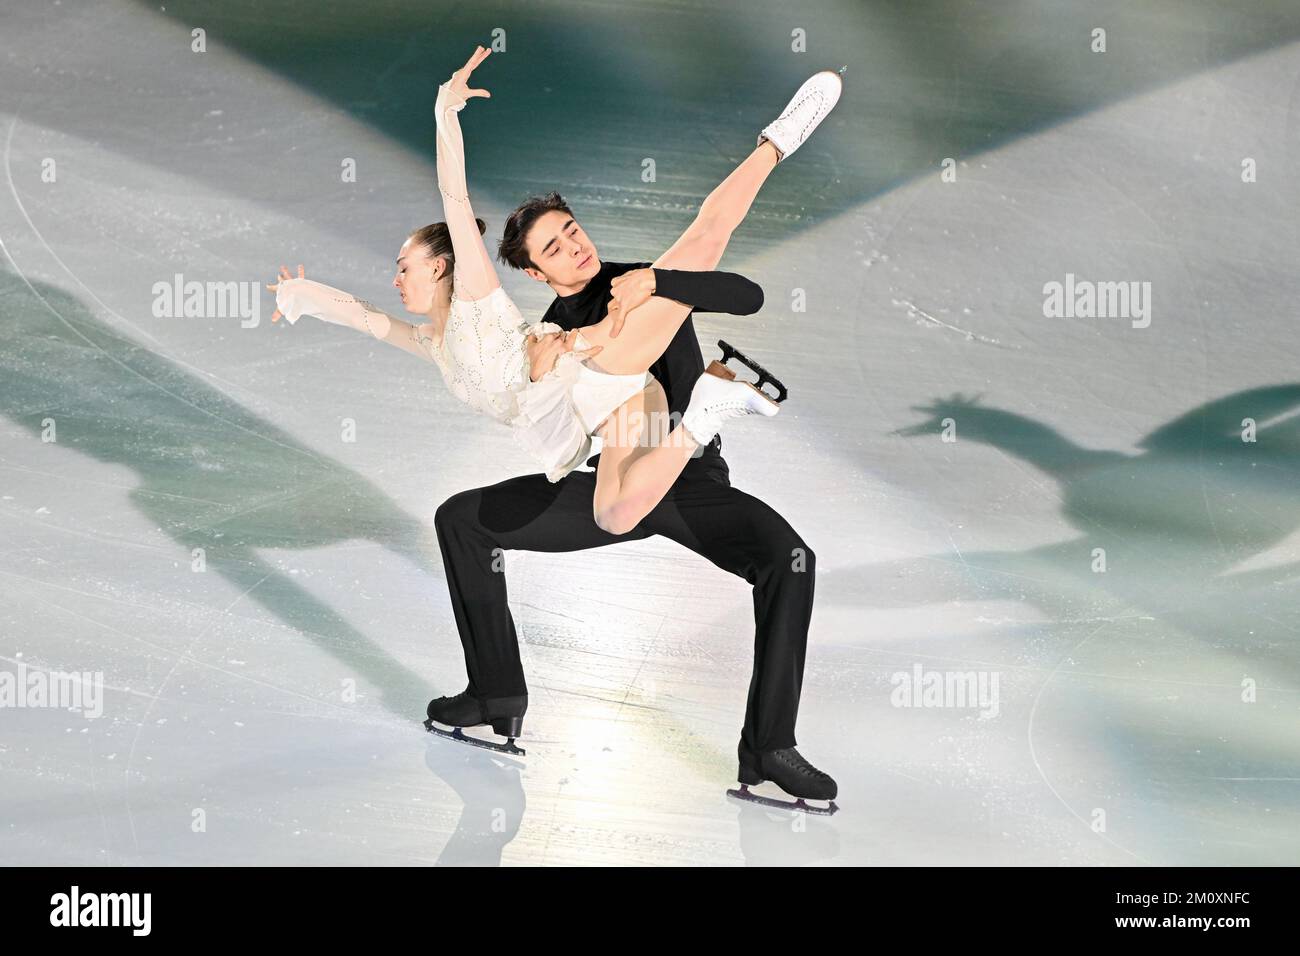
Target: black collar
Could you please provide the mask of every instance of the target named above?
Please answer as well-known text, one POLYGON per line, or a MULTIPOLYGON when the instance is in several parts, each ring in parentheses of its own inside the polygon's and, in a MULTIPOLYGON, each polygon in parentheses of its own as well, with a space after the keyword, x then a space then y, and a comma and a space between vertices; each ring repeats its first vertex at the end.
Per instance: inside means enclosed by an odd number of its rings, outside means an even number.
POLYGON ((582 314, 595 305, 604 304, 609 298, 613 278, 621 272, 619 263, 602 262, 601 270, 579 291, 567 296, 557 296, 556 305, 567 314, 582 314))

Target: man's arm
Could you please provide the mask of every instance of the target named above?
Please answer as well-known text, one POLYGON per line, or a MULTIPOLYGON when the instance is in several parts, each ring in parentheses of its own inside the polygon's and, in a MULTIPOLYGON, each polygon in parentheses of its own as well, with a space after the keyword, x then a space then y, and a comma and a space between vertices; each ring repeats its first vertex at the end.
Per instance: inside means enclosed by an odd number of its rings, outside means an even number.
POLYGON ((747 315, 755 313, 762 307, 764 300, 763 290, 758 284, 739 274, 717 271, 690 271, 653 268, 654 285, 652 294, 690 305, 694 311, 747 315))
POLYGON ((729 272, 676 270, 646 267, 634 269, 615 278, 612 283, 610 313, 615 318, 611 336, 618 336, 627 315, 644 303, 652 296, 667 298, 691 307, 693 311, 718 312, 740 315, 752 314, 762 307, 764 299, 761 287, 744 276, 729 272))

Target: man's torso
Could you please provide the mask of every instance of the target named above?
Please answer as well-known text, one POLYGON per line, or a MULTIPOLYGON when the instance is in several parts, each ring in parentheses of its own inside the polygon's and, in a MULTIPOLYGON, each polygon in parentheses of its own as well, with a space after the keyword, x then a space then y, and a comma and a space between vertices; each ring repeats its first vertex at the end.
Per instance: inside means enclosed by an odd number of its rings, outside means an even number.
MULTIPOLYGON (((649 369, 664 388, 673 422, 678 422, 688 406, 694 385, 704 371, 704 363, 692 319, 689 315, 679 328, 666 350, 649 369)), ((650 263, 618 263, 604 262, 600 271, 581 292, 554 300, 544 316, 544 321, 552 322, 566 330, 596 324, 605 316, 610 296, 610 286, 614 278, 634 269, 650 267, 650 263)), ((721 438, 717 436, 699 457, 693 458, 687 465, 682 475, 698 477, 704 475, 729 484, 728 467, 720 452, 721 438)))

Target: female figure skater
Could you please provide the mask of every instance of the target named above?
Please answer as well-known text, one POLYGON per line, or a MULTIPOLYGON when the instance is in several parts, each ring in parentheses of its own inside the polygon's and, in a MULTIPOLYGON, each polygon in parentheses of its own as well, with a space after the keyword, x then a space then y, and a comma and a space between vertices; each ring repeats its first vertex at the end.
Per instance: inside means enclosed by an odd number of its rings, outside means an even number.
MULTIPOLYGON (((278 283, 267 287, 278 294, 274 322, 283 314, 292 323, 305 314, 352 327, 437 364, 453 396, 512 428, 516 439, 540 464, 553 483, 585 461, 594 434, 604 441, 593 504, 593 518, 601 528, 617 535, 628 532, 659 503, 695 452, 712 440, 723 420, 748 415, 774 416, 780 407, 764 393, 715 369, 699 378, 681 423, 671 429, 663 389, 648 371, 686 316, 673 323, 632 323, 626 336, 618 338, 626 316, 650 297, 647 291, 624 290, 628 305, 620 315, 617 297, 610 317, 588 331, 601 336, 603 345, 591 346, 578 329, 566 334, 554 323, 527 323, 504 291, 482 240, 485 224, 474 215, 467 192, 462 138, 456 114, 470 97, 491 95, 485 90, 467 88, 471 73, 491 52, 482 47, 439 90, 436 106, 438 178, 446 222, 425 226, 408 237, 399 251, 394 281, 406 310, 427 318, 417 325, 391 317, 352 295, 308 279, 301 264, 296 279, 282 265, 278 283), (530 359, 553 366, 533 382, 530 359), (593 358, 603 351, 607 357, 598 365, 593 358)), ((741 275, 713 272, 704 285, 701 274, 656 269, 654 295, 682 300, 700 309, 750 314, 762 304, 762 289, 741 275)))

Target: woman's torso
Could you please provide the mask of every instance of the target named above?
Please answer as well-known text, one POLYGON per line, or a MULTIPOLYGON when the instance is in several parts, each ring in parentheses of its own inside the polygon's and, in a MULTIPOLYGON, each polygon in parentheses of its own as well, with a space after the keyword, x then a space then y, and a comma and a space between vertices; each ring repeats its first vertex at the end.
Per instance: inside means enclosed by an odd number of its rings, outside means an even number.
POLYGON ((453 295, 441 340, 435 348, 446 384, 455 396, 475 409, 501 421, 509 421, 515 413, 515 393, 528 383, 526 340, 527 325, 519 311, 502 287, 498 286, 484 298, 471 301, 453 295))

